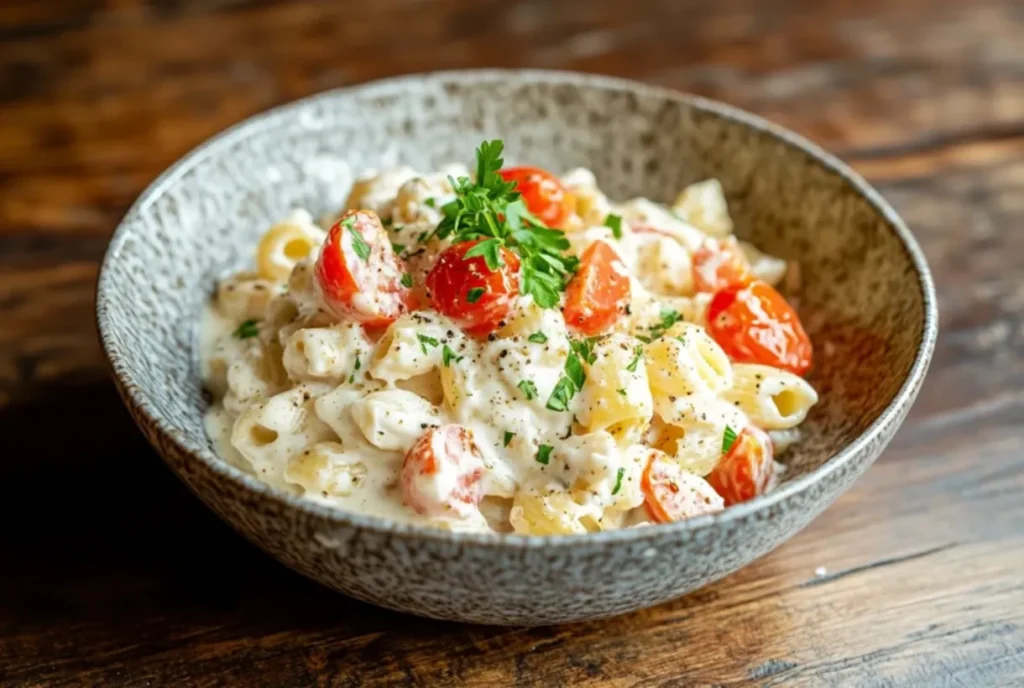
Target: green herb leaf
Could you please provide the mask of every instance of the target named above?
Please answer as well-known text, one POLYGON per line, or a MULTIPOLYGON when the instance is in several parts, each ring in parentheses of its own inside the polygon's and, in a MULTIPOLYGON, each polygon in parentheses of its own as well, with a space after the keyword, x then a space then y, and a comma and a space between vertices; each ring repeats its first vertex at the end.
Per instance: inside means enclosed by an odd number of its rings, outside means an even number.
POLYGON ((443 366, 448 367, 453 360, 456 363, 462 360, 465 356, 458 355, 445 343, 442 350, 443 366))
POLYGON ((400 254, 404 252, 406 248, 406 246, 402 244, 398 243, 392 242, 392 246, 393 250, 396 254, 400 254))
POLYGON ((511 441, 515 435, 515 433, 508 431, 504 432, 503 446, 508 447, 511 441))
POLYGON ((391 218, 385 218, 381 220, 383 226, 386 227, 391 227, 393 224, 393 219, 391 218))
POLYGON ((424 202, 425 205, 431 208, 435 208, 436 206, 436 202, 435 198, 431 197, 428 197, 424 202))
POLYGON ((464 259, 480 256, 484 257, 488 269, 493 272, 504 264, 500 253, 501 243, 499 239, 494 238, 485 240, 474 246, 463 255, 464 259))
POLYGON ((240 339, 245 339, 257 336, 259 333, 257 320, 247 320, 240 325, 233 333, 234 336, 240 339))
POLYGON ((407 288, 411 288, 413 285, 413 279, 411 273, 403 273, 401 280, 402 285, 407 288))
POLYGON ((722 446, 722 453, 725 454, 729 452, 737 438, 737 434, 731 426, 727 425, 724 431, 722 446))
POLYGON ((543 465, 548 465, 550 461, 550 456, 553 450, 553 446, 543 444, 539 446, 536 458, 537 462, 543 465))
POLYGON ((624 388, 620 388, 616 390, 618 394, 619 394, 624 397, 628 396, 627 395, 627 390, 624 388))
POLYGON ((608 214, 606 217, 604 222, 605 226, 609 227, 612 231, 614 238, 621 239, 623 235, 621 225, 623 219, 619 216, 614 214, 608 214))
POLYGON ((643 347, 638 345, 634 350, 634 357, 628 365, 627 364, 626 370, 630 372, 636 372, 639 363, 644 354, 643 347))
POLYGON ((566 360, 565 367, 565 374, 573 383, 577 390, 582 389, 584 383, 586 379, 586 375, 583 366, 575 352, 571 352, 566 360))
POLYGON ((478 288, 472 288, 467 292, 466 299, 467 302, 473 304, 479 301, 483 295, 485 291, 485 289, 477 287, 478 288))
POLYGON ((357 255, 364 263, 368 262, 371 251, 370 247, 366 242, 361 234, 354 228, 354 216, 350 216, 341 222, 349 231, 351 235, 353 249, 357 255))
POLYGON ((537 395, 537 389, 535 384, 529 380, 522 380, 517 386, 525 395, 528 401, 533 400, 537 395))
POLYGON ((547 336, 541 331, 538 331, 528 336, 528 341, 534 343, 543 344, 547 342, 548 340, 547 336))
POLYGON ((417 337, 420 343, 423 353, 426 354, 428 353, 427 346, 436 347, 439 343, 437 339, 424 335, 418 333, 417 337))
POLYGON ((617 470, 616 482, 612 491, 610 495, 617 495, 621 489, 623 477, 625 472, 625 468, 621 467, 617 470))
POLYGON ((659 314, 660 318, 660 322, 649 328, 649 337, 645 339, 644 337, 636 336, 643 341, 650 342, 665 334, 665 332, 675 324, 683 320, 682 315, 673 309, 662 307, 659 314))
POLYGON ((549 398, 546 403, 546 408, 553 411, 560 412, 568 411, 568 406, 571 399, 577 391, 574 382, 567 377, 562 376, 555 385, 549 398))

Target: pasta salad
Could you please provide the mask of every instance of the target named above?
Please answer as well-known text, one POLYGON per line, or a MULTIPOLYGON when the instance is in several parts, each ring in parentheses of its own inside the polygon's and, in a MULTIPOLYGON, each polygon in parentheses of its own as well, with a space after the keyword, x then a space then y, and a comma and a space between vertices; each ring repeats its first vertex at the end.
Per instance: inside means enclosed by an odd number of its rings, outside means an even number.
POLYGON ((547 535, 582 533, 679 520, 719 511, 770 490, 782 468, 774 458, 791 443, 818 394, 803 378, 812 362, 812 346, 795 312, 774 287, 786 276, 788 264, 736 239, 721 186, 713 179, 686 187, 670 207, 640 197, 620 204, 609 200, 585 168, 558 177, 537 167, 504 167, 500 140, 479 147, 474 172, 456 164, 427 174, 405 167, 367 175, 355 183, 342 214, 318 224, 307 211, 296 210, 266 231, 256 250, 256 269, 220 280, 201 327, 202 374, 213 399, 205 422, 218 456, 276 488, 355 512, 450 529, 547 535))

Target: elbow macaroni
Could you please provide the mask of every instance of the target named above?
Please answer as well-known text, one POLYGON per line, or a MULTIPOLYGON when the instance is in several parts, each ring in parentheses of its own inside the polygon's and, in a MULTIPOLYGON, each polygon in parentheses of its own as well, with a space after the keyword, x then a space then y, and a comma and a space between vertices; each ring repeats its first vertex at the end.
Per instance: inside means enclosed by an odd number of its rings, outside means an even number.
MULTIPOLYGON (((605 241, 617 251, 630 273, 630 307, 609 329, 590 339, 568 329, 560 307, 540 308, 529 295, 520 295, 497 331, 486 337, 466 335, 456 322, 426 307, 405 313, 384 328, 366 328, 357 322, 343 321, 324 305, 315 263, 326 234, 306 211, 296 211, 270 227, 258 244, 254 270, 222 279, 203 322, 201 370, 214 401, 206 417, 210 436, 220 456, 274 486, 327 504, 382 517, 454 530, 478 530, 536 535, 582 534, 651 522, 645 472, 654 456, 674 463, 687 479, 710 474, 725 454, 727 436, 752 425, 770 433, 778 454, 794 441, 818 395, 807 381, 781 369, 733 361, 705 328, 710 293, 695 293, 692 257, 709 237, 732 241, 733 224, 720 183, 711 179, 685 188, 670 208, 640 197, 620 204, 608 200, 591 172, 578 168, 561 179, 574 199, 573 212, 562 227, 577 257, 595 240, 605 241), (472 490, 449 456, 446 431, 471 445, 472 490), (452 508, 419 511, 405 501, 409 488, 437 502, 451 495, 467 500, 452 508)), ((424 279, 453 238, 430 236, 456 192, 448 178, 470 175, 463 166, 424 174, 407 167, 373 174, 355 182, 345 207, 372 210, 380 216, 421 304, 430 305, 424 279)), ((775 285, 787 275, 787 264, 739 241, 754 276, 775 285)))

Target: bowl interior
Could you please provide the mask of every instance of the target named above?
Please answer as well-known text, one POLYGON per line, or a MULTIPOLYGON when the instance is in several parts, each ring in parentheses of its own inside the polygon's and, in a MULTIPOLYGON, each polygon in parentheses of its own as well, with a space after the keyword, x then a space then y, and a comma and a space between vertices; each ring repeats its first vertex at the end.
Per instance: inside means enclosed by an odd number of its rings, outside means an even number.
POLYGON ((206 460, 215 461, 201 422, 205 406, 196 365, 196 320, 218 277, 250 263, 259 234, 293 207, 304 207, 317 214, 340 207, 355 173, 405 163, 427 171, 452 160, 472 163, 473 149, 485 138, 504 138, 507 164, 530 163, 560 172, 579 165, 593 169, 602 188, 619 200, 638 195, 669 202, 684 185, 714 176, 722 182, 739 235, 773 254, 798 262, 802 281, 797 305, 817 351, 810 380, 822 396, 804 428, 804 440, 785 456, 787 481, 816 469, 865 430, 897 394, 912 366, 923 336, 927 300, 912 257, 883 213, 835 169, 741 114, 713 104, 615 80, 552 74, 496 72, 436 75, 393 80, 323 95, 276 110, 235 127, 193 152, 161 177, 129 212, 111 245, 100 282, 99 306, 101 329, 115 372, 147 412, 178 442, 206 460))

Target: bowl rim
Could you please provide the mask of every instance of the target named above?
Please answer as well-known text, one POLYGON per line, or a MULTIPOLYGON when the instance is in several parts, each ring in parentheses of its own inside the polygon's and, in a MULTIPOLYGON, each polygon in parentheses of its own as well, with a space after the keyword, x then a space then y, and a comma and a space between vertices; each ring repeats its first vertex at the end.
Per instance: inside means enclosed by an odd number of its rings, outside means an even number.
MULTIPOLYGON (((900 216, 868 182, 845 163, 804 137, 759 116, 712 99, 630 79, 562 70, 524 69, 460 69, 401 75, 320 92, 255 114, 210 137, 177 160, 146 187, 126 213, 113 234, 101 264, 97 283, 96 316, 101 345, 116 386, 134 416, 143 416, 154 431, 192 461, 197 461, 237 488, 334 525, 370 530, 380 535, 431 540, 490 548, 589 547, 622 542, 645 542, 664 538, 689 537, 696 531, 728 525, 794 497, 851 462, 912 404, 930 363, 938 334, 938 311, 934 282, 921 248, 900 216), (452 531, 351 512, 283 492, 247 474, 216 456, 206 437, 194 438, 173 427, 151 406, 140 385, 134 384, 121 363, 115 335, 119 328, 109 315, 109 296, 114 288, 110 271, 130 234, 126 219, 146 209, 177 179, 201 162, 254 133, 268 129, 291 116, 298 117, 309 104, 352 96, 384 95, 411 84, 440 83, 486 83, 512 80, 625 92, 672 101, 768 134, 801 152, 824 169, 842 177, 886 221, 899 240, 914 269, 923 304, 922 335, 910 370, 894 397, 864 431, 815 469, 753 499, 716 513, 653 527, 619 529, 581 535, 531 535, 452 531)), ((163 451, 156 446, 157 453, 167 462, 163 451)))

